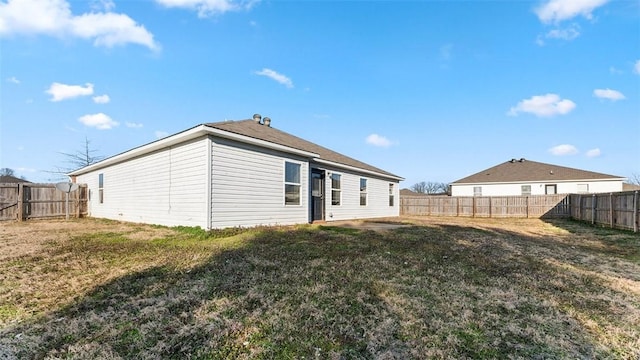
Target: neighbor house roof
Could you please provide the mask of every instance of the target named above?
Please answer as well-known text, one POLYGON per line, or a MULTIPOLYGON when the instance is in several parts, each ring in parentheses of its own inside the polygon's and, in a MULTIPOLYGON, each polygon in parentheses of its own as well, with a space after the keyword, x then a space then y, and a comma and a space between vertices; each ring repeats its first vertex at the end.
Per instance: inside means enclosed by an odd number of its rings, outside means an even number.
POLYGON ((400 195, 407 196, 423 196, 426 194, 415 192, 409 189, 403 188, 404 189, 400 189, 400 195))
POLYGON ((512 159, 505 162, 456 181, 451 184, 457 185, 461 184, 494 183, 531 182, 563 181, 592 180, 624 180, 624 177, 617 176, 560 166, 532 161, 524 159, 512 159))
POLYGON ((30 181, 12 176, 8 175, 2 175, 4 176, 0 176, 0 183, 30 183, 30 181))
POLYGON ((187 141, 209 135, 251 144, 268 149, 286 152, 310 158, 315 162, 354 170, 396 180, 403 180, 403 178, 378 168, 287 133, 266 125, 261 124, 253 120, 241 120, 237 121, 228 121, 202 124, 173 135, 155 141, 135 148, 66 174, 70 176, 76 176, 124 161, 139 156, 187 141))
POLYGON ((324 160, 333 163, 370 171, 393 177, 398 177, 398 176, 378 168, 357 160, 295 136, 272 127, 261 124, 253 120, 241 120, 239 121, 229 121, 205 124, 206 126, 254 138, 319 155, 316 160, 324 160))

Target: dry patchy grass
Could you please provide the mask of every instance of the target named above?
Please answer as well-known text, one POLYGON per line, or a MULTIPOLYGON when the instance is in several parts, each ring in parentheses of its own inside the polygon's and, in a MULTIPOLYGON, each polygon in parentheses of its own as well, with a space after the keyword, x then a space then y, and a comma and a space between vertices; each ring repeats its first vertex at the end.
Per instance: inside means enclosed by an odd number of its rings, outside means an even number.
POLYGON ((206 232, 188 228, 168 228, 95 220, 0 223, 0 358, 141 358, 188 358, 199 359, 256 358, 586 358, 636 359, 640 356, 640 236, 625 232, 595 228, 573 222, 518 219, 404 218, 400 222, 413 225, 379 232, 338 226, 306 226, 206 232))

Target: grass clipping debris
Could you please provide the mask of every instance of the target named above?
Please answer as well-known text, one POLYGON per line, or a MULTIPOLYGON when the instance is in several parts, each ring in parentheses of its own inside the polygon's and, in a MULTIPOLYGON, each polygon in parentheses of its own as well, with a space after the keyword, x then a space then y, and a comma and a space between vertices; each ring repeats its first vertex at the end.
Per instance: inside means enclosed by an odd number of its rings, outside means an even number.
POLYGON ((633 233, 602 229, 565 220, 437 218, 401 218, 409 227, 380 231, 334 226, 305 226, 205 232, 194 228, 170 228, 97 220, 6 222, 0 224, 0 359, 43 358, 93 359, 98 358, 179 359, 274 358, 598 358, 637 359, 640 355, 640 237, 633 233))

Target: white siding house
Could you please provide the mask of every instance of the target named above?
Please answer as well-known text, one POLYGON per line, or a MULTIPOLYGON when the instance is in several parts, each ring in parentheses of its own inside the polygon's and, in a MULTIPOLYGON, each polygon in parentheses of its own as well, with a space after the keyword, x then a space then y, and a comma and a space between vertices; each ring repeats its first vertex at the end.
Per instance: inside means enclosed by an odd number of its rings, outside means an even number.
POLYGON ((322 221, 399 216, 399 182, 403 178, 270 127, 270 121, 263 122, 258 115, 252 120, 232 121, 204 124, 114 156, 69 173, 73 181, 87 184, 89 191, 88 216, 118 220, 172 226, 197 226, 207 229, 241 226, 284 225, 322 221))
POLYGON ((450 184, 452 196, 520 196, 554 194, 615 192, 622 191, 625 178, 616 176, 537 162, 524 159, 511 159, 511 160, 456 181, 450 184))

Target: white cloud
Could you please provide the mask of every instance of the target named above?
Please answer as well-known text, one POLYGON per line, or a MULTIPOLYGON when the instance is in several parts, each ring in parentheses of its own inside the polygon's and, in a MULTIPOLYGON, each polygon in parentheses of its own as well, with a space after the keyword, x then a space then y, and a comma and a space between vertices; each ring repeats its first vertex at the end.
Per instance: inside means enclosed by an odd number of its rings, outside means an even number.
POLYGON ((255 74, 268 77, 283 85, 284 85, 288 88, 293 88, 294 86, 292 80, 286 76, 275 71, 267 68, 265 68, 260 71, 256 71, 255 74))
POLYGON ((639 74, 640 74, 640 60, 638 60, 635 62, 634 69, 634 73, 639 74))
POLYGON ((564 20, 570 19, 580 15, 588 19, 592 19, 592 12, 597 8, 606 4, 610 0, 549 0, 534 10, 540 21, 545 23, 560 22, 564 20))
POLYGON ((19 84, 21 83, 20 80, 19 80, 15 77, 9 77, 8 79, 7 77, 7 82, 9 82, 15 84, 19 84))
POLYGON ((104 11, 108 12, 112 10, 116 7, 115 3, 111 0, 92 0, 91 3, 91 9, 94 11, 104 11))
POLYGON ((162 131, 155 131, 154 134, 157 139, 160 139, 168 136, 169 134, 168 132, 162 131))
POLYGON ((525 99, 519 102, 516 106, 511 108, 506 114, 510 116, 517 116, 520 112, 530 113, 540 117, 549 117, 557 115, 563 115, 572 111, 577 106, 574 102, 568 99, 561 99, 559 95, 555 94, 545 94, 547 95, 534 96, 529 99, 525 99))
POLYGON ((586 156, 590 158, 595 157, 597 157, 601 155, 601 152, 599 148, 596 148, 589 150, 586 152, 586 156))
POLYGON ((143 124, 141 123, 137 123, 125 122, 125 126, 129 128, 142 128, 143 126, 143 124))
POLYGON ((384 137, 374 133, 374 134, 369 135, 366 139, 366 143, 379 147, 388 147, 392 144, 391 141, 384 137))
POLYGON ((570 155, 574 155, 578 153, 578 149, 575 146, 567 144, 563 144, 550 148, 549 151, 551 154, 559 156, 570 155))
POLYGON ((609 88, 605 89, 596 89, 593 91, 593 95, 599 98, 614 101, 622 100, 626 98, 621 92, 615 90, 607 89, 609 88))
POLYGON ((192 10, 196 10, 198 13, 198 17, 202 18, 225 13, 231 11, 250 10, 255 3, 259 2, 259 0, 156 0, 156 2, 166 7, 173 8, 182 8, 192 10))
POLYGON ((100 130, 106 130, 110 129, 119 125, 120 124, 109 117, 109 116, 103 113, 98 113, 96 114, 91 114, 85 115, 79 118, 79 122, 80 122, 86 126, 90 127, 94 127, 100 130))
POLYGON ((609 72, 612 74, 618 75, 623 73, 623 71, 613 66, 612 65, 609 69, 609 72))
POLYGON ((580 28, 576 23, 571 26, 566 28, 557 28, 549 31, 544 37, 552 39, 557 39, 569 41, 577 38, 580 34, 580 28))
POLYGON ((70 85, 54 82, 46 92, 52 96, 51 101, 55 102, 63 100, 68 99, 74 98, 82 96, 88 96, 93 94, 93 84, 87 82, 84 87, 80 85, 70 85))
POLYGON ((40 34, 63 38, 72 38, 93 39, 94 45, 109 47, 131 43, 145 46, 153 50, 159 50, 160 46, 154 41, 152 34, 125 14, 118 14, 110 12, 111 8, 107 0, 103 6, 106 12, 93 12, 80 15, 73 15, 68 2, 64 0, 8 0, 8 3, 0 3, 0 37, 14 35, 36 35, 40 34))
POLYGON ((105 94, 105 95, 94 96, 93 99, 94 102, 98 104, 105 104, 110 102, 110 98, 109 96, 105 94))

